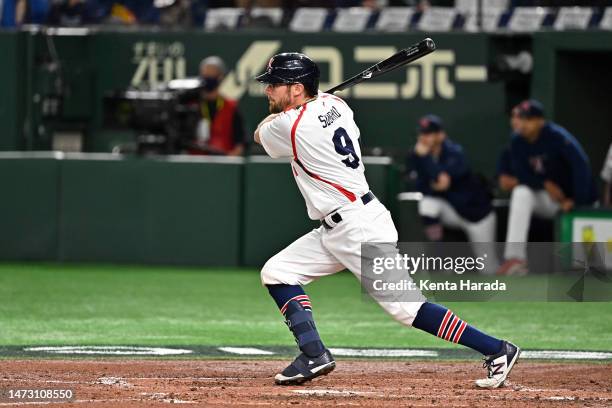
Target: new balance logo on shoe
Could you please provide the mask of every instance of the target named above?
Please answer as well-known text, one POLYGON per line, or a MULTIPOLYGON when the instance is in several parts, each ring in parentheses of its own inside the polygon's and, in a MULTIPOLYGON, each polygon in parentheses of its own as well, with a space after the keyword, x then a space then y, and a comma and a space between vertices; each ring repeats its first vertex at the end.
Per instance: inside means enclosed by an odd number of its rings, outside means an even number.
POLYGON ((485 361, 483 367, 487 368, 487 378, 476 380, 476 386, 483 388, 497 388, 503 386, 509 375, 520 354, 520 349, 513 344, 506 341, 505 340, 499 353, 495 355, 485 357, 485 361))
POLYGON ((503 374, 503 369, 501 369, 505 366, 505 362, 500 362, 496 364, 491 364, 491 371, 492 369, 491 375, 494 375, 503 374))

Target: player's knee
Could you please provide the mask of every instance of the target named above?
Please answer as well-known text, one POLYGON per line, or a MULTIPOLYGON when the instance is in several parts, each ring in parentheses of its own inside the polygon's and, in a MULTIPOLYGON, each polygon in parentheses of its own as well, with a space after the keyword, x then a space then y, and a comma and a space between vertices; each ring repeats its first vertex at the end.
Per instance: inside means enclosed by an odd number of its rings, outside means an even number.
POLYGON ((276 280, 273 272, 273 268, 271 264, 272 259, 271 259, 266 262, 266 263, 262 268, 260 272, 260 276, 262 284, 265 285, 269 285, 278 284, 277 279, 276 280))
POLYGON ((437 218, 440 214, 442 205, 442 200, 435 197, 425 196, 418 202, 418 212, 420 216, 425 217, 437 218))
POLYGON ((420 308, 427 299, 420 293, 415 295, 416 298, 412 301, 408 302, 379 302, 380 306, 394 319, 405 326, 411 326, 418 313, 420 308))
POLYGON ((263 285, 288 284, 296 284, 288 281, 290 280, 287 271, 283 271, 286 267, 283 267, 282 263, 278 261, 276 255, 268 260, 262 268, 260 272, 261 281, 263 285))

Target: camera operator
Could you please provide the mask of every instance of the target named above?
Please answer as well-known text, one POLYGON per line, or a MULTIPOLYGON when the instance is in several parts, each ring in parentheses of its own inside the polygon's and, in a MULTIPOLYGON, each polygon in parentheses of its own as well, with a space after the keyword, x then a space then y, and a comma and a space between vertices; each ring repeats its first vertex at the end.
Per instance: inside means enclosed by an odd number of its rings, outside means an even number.
POLYGON ((245 146, 244 120, 239 110, 237 101, 226 98, 219 93, 219 87, 226 71, 224 61, 219 56, 211 56, 201 60, 199 73, 203 88, 201 92, 199 104, 200 118, 195 133, 194 145, 187 150, 192 154, 214 154, 238 156, 243 154, 245 146))

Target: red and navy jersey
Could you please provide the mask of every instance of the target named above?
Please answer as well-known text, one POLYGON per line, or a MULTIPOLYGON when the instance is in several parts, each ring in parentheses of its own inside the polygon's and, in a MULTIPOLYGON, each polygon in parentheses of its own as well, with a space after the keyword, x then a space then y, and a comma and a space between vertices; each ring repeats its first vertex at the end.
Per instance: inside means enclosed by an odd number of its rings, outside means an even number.
POLYGON ((412 152, 408 157, 407 167, 415 171, 417 176, 416 188, 424 195, 444 198, 463 218, 476 223, 492 211, 491 196, 484 181, 473 174, 467 162, 462 146, 447 139, 443 143, 439 157, 435 158, 430 154, 422 157, 412 152), (451 184, 449 189, 442 192, 434 191, 431 187, 431 183, 437 181, 440 172, 447 172, 451 178, 451 184))
POLYGON ((591 204, 597 199, 597 195, 590 166, 589 160, 580 143, 566 129, 552 122, 547 122, 541 131, 539 136, 535 142, 530 143, 521 136, 514 135, 510 143, 511 165, 514 176, 518 178, 519 182, 537 190, 543 188, 544 181, 549 180, 560 186, 566 196, 572 198, 577 205, 586 205, 591 204))

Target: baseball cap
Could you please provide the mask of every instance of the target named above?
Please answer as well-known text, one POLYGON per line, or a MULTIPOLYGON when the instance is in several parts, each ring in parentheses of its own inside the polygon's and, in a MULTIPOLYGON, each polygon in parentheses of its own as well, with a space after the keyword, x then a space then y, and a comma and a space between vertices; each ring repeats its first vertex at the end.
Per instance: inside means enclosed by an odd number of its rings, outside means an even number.
POLYGON ((532 118, 536 117, 540 118, 544 117, 544 108, 542 104, 538 101, 534 99, 530 99, 522 102, 518 105, 518 115, 523 118, 532 118))
POLYGON ((429 114, 419 119, 417 127, 417 132, 423 134, 438 132, 443 130, 443 123, 440 117, 432 114, 429 114))

